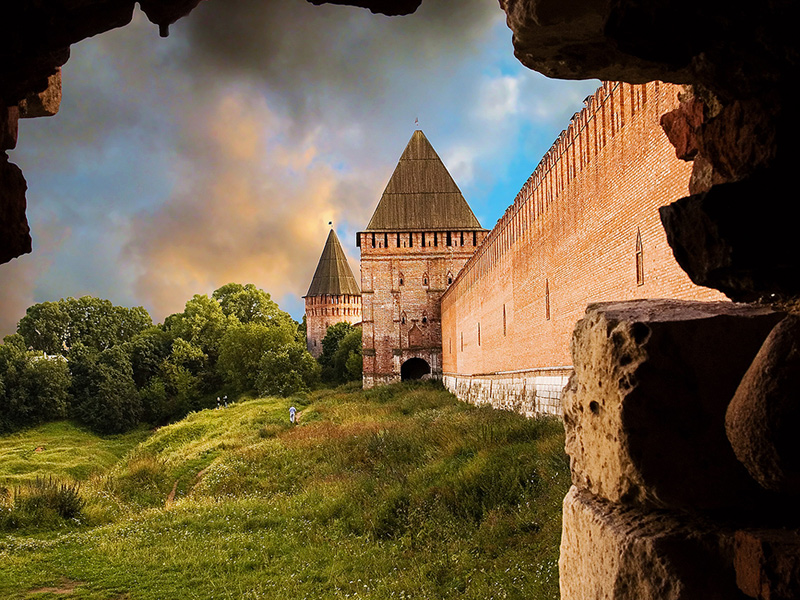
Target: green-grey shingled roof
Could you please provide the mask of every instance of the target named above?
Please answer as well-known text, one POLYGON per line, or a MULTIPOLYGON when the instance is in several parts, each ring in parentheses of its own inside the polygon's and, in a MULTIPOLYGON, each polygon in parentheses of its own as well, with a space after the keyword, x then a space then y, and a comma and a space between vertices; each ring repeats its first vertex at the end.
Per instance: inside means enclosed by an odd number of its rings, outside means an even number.
POLYGON ((385 189, 366 231, 403 231, 483 229, 451 176, 423 132, 416 129, 405 149, 385 189))
POLYGON ((360 290, 335 231, 331 229, 311 283, 306 296, 339 295, 361 295, 360 290))

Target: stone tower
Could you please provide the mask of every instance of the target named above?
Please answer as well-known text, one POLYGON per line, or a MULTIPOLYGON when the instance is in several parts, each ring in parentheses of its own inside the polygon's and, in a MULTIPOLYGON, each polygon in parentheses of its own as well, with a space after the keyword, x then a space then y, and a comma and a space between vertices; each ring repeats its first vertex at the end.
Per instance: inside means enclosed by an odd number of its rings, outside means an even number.
POLYGON ((357 244, 361 249, 363 320, 363 382, 365 388, 396 381, 426 377, 441 378, 442 336, 440 314, 440 297, 487 234, 474 215, 453 179, 422 131, 416 130, 412 135, 385 189, 366 230, 357 234, 357 244))
POLYGON ((361 293, 335 231, 331 229, 308 291, 304 297, 307 331, 307 346, 310 353, 317 359, 322 353, 322 341, 329 326, 340 322, 357 323, 361 321, 361 293))

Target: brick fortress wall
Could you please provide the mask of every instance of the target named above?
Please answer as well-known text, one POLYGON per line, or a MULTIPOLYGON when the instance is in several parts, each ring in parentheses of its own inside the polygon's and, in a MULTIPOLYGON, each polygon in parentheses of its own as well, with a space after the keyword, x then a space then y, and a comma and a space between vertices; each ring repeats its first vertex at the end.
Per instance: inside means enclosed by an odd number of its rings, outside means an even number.
POLYGON ((326 334, 328 327, 339 322, 347 322, 351 324, 360 323, 362 316, 361 297, 353 295, 324 295, 320 296, 305 296, 306 333, 308 350, 315 358, 319 358, 322 353, 322 340, 326 334))
POLYGON ((426 361, 431 369, 430 377, 440 378, 442 373, 441 357, 442 351, 440 300, 449 282, 453 280, 486 235, 486 230, 472 231, 444 231, 373 233, 367 232, 360 234, 363 317, 363 332, 364 388, 400 381, 401 365, 412 358, 420 358, 426 361))
POLYGON ((518 410, 526 414, 549 413, 560 414, 560 391, 571 371, 569 343, 573 329, 590 302, 658 298, 724 300, 722 293, 694 285, 674 260, 659 219, 657 208, 686 194, 692 164, 678 160, 659 124, 660 115, 678 106, 677 86, 654 81, 640 86, 606 81, 587 101, 553 145, 500 220, 442 298, 443 372, 445 385, 462 400, 518 410))

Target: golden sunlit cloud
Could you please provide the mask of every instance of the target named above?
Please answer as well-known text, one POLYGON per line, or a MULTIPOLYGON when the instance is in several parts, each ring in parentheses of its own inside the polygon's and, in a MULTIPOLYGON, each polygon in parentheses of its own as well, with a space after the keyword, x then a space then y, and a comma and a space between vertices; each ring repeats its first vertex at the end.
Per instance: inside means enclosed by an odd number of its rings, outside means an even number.
POLYGON ((184 303, 195 293, 208 293, 228 282, 252 282, 277 297, 289 293, 304 294, 326 235, 329 221, 338 221, 348 199, 338 192, 340 177, 331 167, 317 159, 313 140, 293 145, 280 143, 284 133, 281 122, 269 109, 262 98, 250 98, 245 91, 230 92, 210 102, 215 105, 205 113, 214 116, 209 120, 187 121, 187 136, 195 143, 184 146, 195 148, 188 162, 192 168, 170 199, 153 213, 144 214, 135 219, 126 253, 137 263, 136 293, 152 309, 155 321, 182 309, 184 303))

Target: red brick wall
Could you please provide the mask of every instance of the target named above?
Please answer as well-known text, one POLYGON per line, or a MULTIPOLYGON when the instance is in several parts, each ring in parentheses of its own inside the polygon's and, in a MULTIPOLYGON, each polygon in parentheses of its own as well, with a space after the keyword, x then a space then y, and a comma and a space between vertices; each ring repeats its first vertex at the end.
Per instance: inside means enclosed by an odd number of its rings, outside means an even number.
MULTIPOLYGON (((426 245, 422 244, 423 232, 360 233, 363 321, 364 387, 400 380, 400 366, 411 357, 423 358, 430 365, 433 377, 441 377, 441 331, 440 298, 448 285, 448 274, 453 280, 475 249, 472 231, 464 232, 464 246, 461 245, 461 231, 451 231, 451 245, 447 247, 447 232, 424 232, 426 245), (413 236, 413 241, 409 244, 409 236, 413 236)), ((487 231, 477 231, 474 238, 479 246, 487 231)))
POLYGON ((507 211, 442 299, 443 373, 469 375, 570 365, 569 342, 574 326, 589 302, 646 298, 720 300, 726 298, 718 291, 695 286, 675 262, 659 219, 657 208, 687 194, 691 165, 676 159, 674 150, 659 125, 659 116, 677 106, 677 86, 657 82, 635 85, 604 82, 553 145, 507 211), (641 240, 644 282, 637 282, 637 234, 641 240))
POLYGON ((307 345, 309 352, 318 359, 322 352, 322 342, 328 327, 339 322, 357 323, 362 320, 362 312, 361 297, 353 295, 325 295, 321 296, 305 296, 305 305, 307 340, 307 345))

